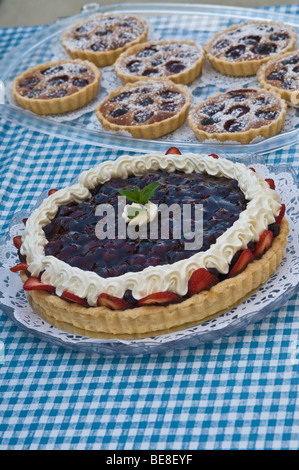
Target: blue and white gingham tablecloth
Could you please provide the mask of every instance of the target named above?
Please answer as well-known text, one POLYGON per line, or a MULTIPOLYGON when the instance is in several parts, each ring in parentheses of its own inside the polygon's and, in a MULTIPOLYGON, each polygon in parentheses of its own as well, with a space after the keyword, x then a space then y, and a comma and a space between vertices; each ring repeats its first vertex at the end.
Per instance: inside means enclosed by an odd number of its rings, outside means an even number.
MULTIPOLYGON (((281 308, 264 319, 231 336, 198 347, 165 354, 130 357, 101 357, 66 350, 40 340, 22 331, 4 314, 0 312, 0 338, 4 351, 0 361, 0 449, 54 449, 151 450, 234 449, 298 449, 299 433, 298 425, 299 305, 297 298, 293 297, 281 308)), ((7 231, 10 219, 16 211, 31 209, 41 192, 50 187, 64 187, 80 172, 115 154, 111 151, 60 139, 29 130, 12 122, 7 122, 0 117, 0 225, 2 234, 7 231)), ((0 56, 41 27, 19 27, 0 30, 0 56)), ((265 155, 266 163, 289 163, 298 171, 298 147, 291 147, 265 155)), ((284 13, 299 14, 299 5, 272 8, 284 13)))

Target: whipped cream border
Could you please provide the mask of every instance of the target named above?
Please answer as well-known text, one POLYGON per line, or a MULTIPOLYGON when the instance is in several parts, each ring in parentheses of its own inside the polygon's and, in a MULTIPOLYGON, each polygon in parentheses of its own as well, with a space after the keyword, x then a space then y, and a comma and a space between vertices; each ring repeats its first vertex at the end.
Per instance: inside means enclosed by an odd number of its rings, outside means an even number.
POLYGON ((280 210, 281 205, 278 193, 270 188, 267 182, 257 173, 251 170, 241 163, 222 158, 216 159, 210 156, 197 155, 190 153, 179 155, 165 155, 159 152, 155 152, 148 155, 135 156, 125 155, 114 161, 105 161, 95 168, 79 174, 78 184, 59 190, 44 200, 28 219, 22 238, 21 254, 27 256, 28 269, 32 276, 38 276, 42 271, 41 282, 56 287, 56 293, 59 297, 65 290, 87 299, 89 306, 96 306, 98 297, 103 292, 122 298, 126 290, 131 290, 134 297, 139 299, 156 292, 171 291, 181 296, 186 295, 188 288, 188 281, 192 273, 199 268, 215 268, 222 273, 228 273, 231 259, 238 250, 245 249, 250 241, 258 241, 260 234, 274 221, 280 210), (131 174, 141 176, 149 171, 160 170, 165 170, 170 173, 177 170, 187 173, 196 172, 236 179, 248 202, 246 210, 241 213, 237 221, 211 245, 207 251, 198 253, 189 258, 172 264, 148 267, 137 273, 129 272, 117 277, 103 278, 93 272, 74 267, 52 256, 46 256, 44 248, 48 242, 43 229, 55 216, 59 207, 72 201, 80 202, 91 196, 89 190, 114 178, 126 178, 131 174))

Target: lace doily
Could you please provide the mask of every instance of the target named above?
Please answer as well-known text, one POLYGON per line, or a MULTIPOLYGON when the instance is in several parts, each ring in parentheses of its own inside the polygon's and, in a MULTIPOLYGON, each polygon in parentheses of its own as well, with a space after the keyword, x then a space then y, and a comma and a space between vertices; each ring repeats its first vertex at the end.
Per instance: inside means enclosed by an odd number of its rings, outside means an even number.
POLYGON ((267 167, 262 163, 254 163, 254 168, 266 178, 273 178, 282 201, 286 204, 290 230, 286 252, 281 264, 275 274, 256 292, 248 299, 238 306, 223 314, 193 327, 172 333, 143 339, 129 340, 116 339, 110 340, 97 339, 73 334, 61 330, 49 324, 43 320, 33 311, 28 303, 21 281, 17 274, 11 272, 9 268, 18 262, 16 251, 11 240, 13 236, 20 235, 24 227, 21 220, 29 214, 17 213, 14 217, 10 226, 9 237, 0 246, 0 307, 7 315, 23 329, 45 340, 62 346, 87 352, 95 352, 102 355, 114 355, 123 354, 130 355, 165 352, 171 349, 180 349, 198 345, 206 341, 212 341, 246 327, 250 323, 260 320, 275 309, 280 307, 297 291, 299 278, 298 213, 299 191, 293 170, 286 165, 267 167))

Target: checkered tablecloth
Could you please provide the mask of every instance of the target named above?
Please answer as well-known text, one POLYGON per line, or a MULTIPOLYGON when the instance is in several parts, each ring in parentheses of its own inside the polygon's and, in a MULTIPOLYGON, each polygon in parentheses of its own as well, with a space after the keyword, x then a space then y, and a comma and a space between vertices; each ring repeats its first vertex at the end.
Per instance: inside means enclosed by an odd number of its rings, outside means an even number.
MULTIPOLYGON (((0 449, 92 449, 115 450, 148 449, 152 450, 233 449, 297 449, 299 437, 298 421, 299 307, 297 297, 293 297, 281 308, 264 319, 231 336, 194 348, 161 354, 132 357, 102 357, 69 351, 42 341, 22 331, 4 314, 0 313, 0 343, 3 347, 0 359, 0 449)), ((7 122, 0 117, 0 225, 2 234, 6 233, 11 218, 16 211, 32 209, 37 198, 45 188, 62 187, 70 182, 75 175, 107 158, 114 158, 122 153, 60 139, 29 130, 12 122, 7 122)), ((38 29, 38 27, 0 29, 0 54, 7 52, 38 29)), ((298 147, 291 147, 265 155, 265 161, 272 164, 289 163, 298 171, 298 147)), ((276 11, 299 14, 299 5, 277 7, 276 11)))

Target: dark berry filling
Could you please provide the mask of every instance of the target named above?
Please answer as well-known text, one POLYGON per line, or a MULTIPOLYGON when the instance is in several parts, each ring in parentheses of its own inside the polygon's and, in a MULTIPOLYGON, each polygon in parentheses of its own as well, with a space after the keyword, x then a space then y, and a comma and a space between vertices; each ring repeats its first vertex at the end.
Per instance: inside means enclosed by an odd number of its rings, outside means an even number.
POLYGON ((230 48, 226 53, 226 58, 234 60, 240 57, 245 51, 245 45, 238 45, 230 48))
POLYGON ((121 92, 120 94, 116 95, 109 100, 112 102, 120 102, 124 100, 129 98, 131 94, 130 92, 121 92))
POLYGON ((103 51, 107 48, 108 44, 106 41, 98 41, 91 45, 91 49, 96 52, 99 51, 103 51))
POLYGON ((274 33, 270 35, 269 39, 272 41, 283 41, 290 38, 288 33, 281 32, 277 32, 279 33, 274 33))
POLYGON ((255 54, 262 55, 267 55, 272 54, 276 51, 277 47, 277 45, 273 43, 264 43, 256 45, 253 49, 252 49, 255 54))
POLYGON ((281 69, 274 70, 269 74, 267 75, 266 79, 269 80, 276 80, 280 81, 283 80, 286 74, 287 70, 286 68, 279 68, 281 69))
POLYGON ((117 108, 111 111, 110 116, 110 117, 115 118, 117 118, 127 113, 128 113, 129 109, 125 107, 121 107, 123 108, 117 108))
MULTIPOLYGON (((115 178, 91 190, 91 199, 78 203, 74 202, 60 207, 56 216, 44 229, 48 242, 45 249, 47 255, 52 255, 70 264, 84 270, 93 271, 105 278, 122 275, 128 272, 138 272, 149 266, 171 264, 182 259, 187 259, 199 251, 206 251, 239 217, 240 213, 246 209, 247 202, 236 180, 202 174, 186 174, 181 172, 169 173, 161 171, 146 174, 143 178, 131 176, 126 179, 119 179, 115 178), (148 227, 147 238, 125 239, 118 238, 117 229, 115 239, 109 239, 99 240, 95 234, 95 228, 100 219, 95 213, 97 205, 102 203, 111 205, 115 208, 117 221, 118 195, 118 190, 123 188, 133 190, 136 185, 140 189, 155 181, 159 181, 159 188, 151 199, 152 203, 170 205, 178 202, 182 208, 184 204, 190 203, 193 208, 196 203, 203 204, 203 247, 199 250, 186 250, 183 229, 180 238, 171 237, 173 226, 170 219, 170 239, 161 238, 160 228, 157 239, 151 238, 148 227)), ((195 227, 194 210, 191 210, 190 226, 195 227)))
POLYGON ((138 73, 141 69, 143 65, 142 62, 138 61, 132 61, 126 65, 126 69, 127 68, 129 72, 134 73, 138 73))
POLYGON ((143 123, 147 121, 152 117, 154 113, 152 111, 148 110, 143 110, 145 111, 141 111, 135 114, 134 119, 137 123, 143 123))
POLYGON ((238 121, 234 119, 229 119, 231 120, 226 121, 224 125, 224 128, 226 131, 231 133, 238 132, 242 131, 246 124, 242 122, 238 121))
POLYGON ((87 80, 83 78, 75 78, 72 83, 73 83, 74 86, 83 87, 87 86, 89 84, 88 80, 87 80))
POLYGON ((68 75, 62 75, 64 76, 56 77, 55 77, 47 81, 47 84, 51 86, 59 86, 67 82, 69 79, 68 75))
POLYGON ((50 67, 48 68, 43 71, 40 72, 44 75, 55 74, 56 74, 62 70, 63 70, 63 67, 59 65, 52 67, 50 67))
POLYGON ((185 68, 184 64, 182 62, 173 60, 175 61, 170 61, 167 63, 166 64, 166 68, 170 73, 175 74, 181 73, 185 68))
POLYGON ((277 115, 277 112, 273 110, 258 110, 255 114, 258 118, 268 120, 272 120, 276 119, 277 115))
POLYGON ((297 64, 299 61, 299 57, 297 56, 292 56, 294 57, 290 57, 283 60, 282 63, 284 65, 290 65, 297 64))
POLYGON ((143 76, 147 76, 150 77, 156 75, 158 73, 159 73, 157 69, 150 68, 152 69, 146 69, 142 74, 143 76))
POLYGON ((201 108, 201 112, 209 116, 212 116, 217 113, 223 110, 225 106, 223 105, 225 104, 209 104, 207 105, 206 105, 201 108))
POLYGON ((255 45, 259 43, 261 39, 261 37, 260 36, 256 36, 252 35, 250 36, 245 37, 242 39, 242 43, 246 45, 255 45))
POLYGON ((154 47, 149 47, 139 51, 136 55, 136 56, 142 58, 151 56, 158 52, 157 49, 153 48, 154 47))
POLYGON ((101 37, 106 36, 112 33, 113 31, 108 29, 106 30, 100 30, 96 32, 96 35, 101 37))
POLYGON ((38 78, 34 77, 28 77, 24 79, 17 85, 20 87, 28 88, 29 89, 33 89, 40 81, 38 78))
POLYGON ((246 114, 250 111, 250 108, 247 106, 238 105, 231 107, 226 114, 230 114, 236 118, 240 117, 246 114))

